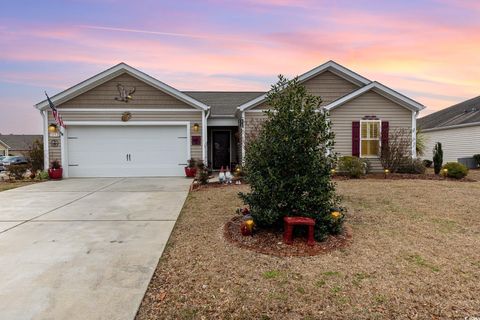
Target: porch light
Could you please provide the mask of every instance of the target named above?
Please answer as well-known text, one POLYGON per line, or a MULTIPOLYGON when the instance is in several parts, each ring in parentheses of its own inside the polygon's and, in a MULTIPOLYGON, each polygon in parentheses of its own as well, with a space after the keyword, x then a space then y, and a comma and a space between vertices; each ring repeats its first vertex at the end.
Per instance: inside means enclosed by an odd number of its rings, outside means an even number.
POLYGON ((194 123, 193 127, 193 131, 195 132, 199 132, 200 125, 198 123, 194 123))
POLYGON ((48 132, 51 133, 57 133, 57 125, 52 123, 52 125, 51 123, 48 127, 48 132))

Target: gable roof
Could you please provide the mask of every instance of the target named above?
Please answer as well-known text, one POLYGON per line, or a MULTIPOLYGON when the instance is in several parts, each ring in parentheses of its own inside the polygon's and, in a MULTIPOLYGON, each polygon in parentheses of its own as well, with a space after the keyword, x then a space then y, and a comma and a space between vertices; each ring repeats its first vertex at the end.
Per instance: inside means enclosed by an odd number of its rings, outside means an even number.
POLYGON ((400 105, 404 107, 413 111, 418 111, 422 110, 426 107, 417 102, 378 82, 375 81, 359 89, 336 100, 325 106, 324 108, 329 111, 342 105, 367 92, 371 90, 400 105))
MULTIPOLYGON (((162 82, 122 62, 86 80, 51 97, 52 102, 57 105, 65 102, 114 78, 122 74, 126 73, 182 101, 198 109, 207 110, 210 108, 203 103, 162 82)), ((47 99, 35 104, 36 109, 43 110, 49 107, 47 99)))
MULTIPOLYGON (((339 64, 331 60, 299 76, 298 77, 298 81, 301 83, 306 81, 326 71, 329 71, 355 84, 363 86, 368 84, 372 82, 366 78, 339 64)), ((267 93, 266 93, 238 107, 239 111, 244 111, 252 108, 266 101, 267 97, 267 93)))
POLYGON ((5 143, 5 142, 1 140, 1 137, 0 139, 0 144, 2 144, 5 148, 10 149, 10 146, 5 143))
POLYGON ((435 130, 439 130, 444 128, 460 126, 480 125, 480 96, 473 98, 454 105, 418 119, 418 126, 425 131, 435 130))
POLYGON ((186 94, 197 100, 202 102, 205 104, 210 106, 211 110, 211 116, 234 116, 237 110, 237 107, 259 96, 264 94, 265 92, 254 91, 250 92, 234 91, 182 91, 186 94))
POLYGON ((40 135, 21 135, 9 134, 7 135, 0 135, 0 141, 7 145, 10 150, 10 151, 23 150, 29 150, 35 140, 39 140, 42 141, 44 136, 40 135))

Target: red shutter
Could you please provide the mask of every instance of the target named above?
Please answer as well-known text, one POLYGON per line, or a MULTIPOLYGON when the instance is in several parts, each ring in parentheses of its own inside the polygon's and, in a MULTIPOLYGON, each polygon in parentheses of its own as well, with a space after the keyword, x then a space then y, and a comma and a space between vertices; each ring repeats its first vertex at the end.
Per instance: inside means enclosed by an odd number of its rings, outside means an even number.
POLYGON ((360 123, 359 121, 356 121, 352 122, 352 156, 360 157, 360 123))
POLYGON ((388 144, 389 140, 389 122, 387 121, 382 121, 381 124, 381 141, 382 147, 385 146, 385 148, 388 144))

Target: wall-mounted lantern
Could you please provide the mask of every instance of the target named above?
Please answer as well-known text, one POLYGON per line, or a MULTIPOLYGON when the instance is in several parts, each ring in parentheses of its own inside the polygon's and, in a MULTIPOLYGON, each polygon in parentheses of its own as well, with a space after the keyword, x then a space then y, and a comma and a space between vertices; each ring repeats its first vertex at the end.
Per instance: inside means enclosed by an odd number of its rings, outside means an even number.
POLYGON ((58 137, 59 135, 59 133, 57 125, 53 123, 51 123, 48 127, 48 132, 50 137, 58 137))
POLYGON ((193 131, 195 132, 199 132, 200 126, 198 123, 194 123, 193 126, 193 131))

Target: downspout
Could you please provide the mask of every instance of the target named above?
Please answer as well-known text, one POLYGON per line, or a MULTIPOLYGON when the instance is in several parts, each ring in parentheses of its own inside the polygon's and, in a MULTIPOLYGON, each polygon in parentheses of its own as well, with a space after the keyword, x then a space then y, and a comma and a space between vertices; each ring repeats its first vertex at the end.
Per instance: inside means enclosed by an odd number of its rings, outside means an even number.
POLYGON ((416 135, 417 133, 416 122, 419 111, 412 111, 412 152, 412 158, 415 159, 417 158, 416 149, 416 135))
POLYGON ((210 112, 211 110, 209 106, 208 110, 204 110, 202 113, 202 133, 203 139, 202 137, 203 145, 203 160, 205 165, 208 166, 208 157, 207 153, 208 139, 208 133, 207 129, 208 123, 208 117, 210 116, 210 112))
POLYGON ((48 122, 48 114, 46 110, 40 110, 40 113, 43 119, 43 142, 44 162, 44 170, 48 170, 49 166, 49 151, 48 122))
POLYGON ((242 111, 241 118, 241 128, 242 132, 241 137, 241 154, 242 160, 241 158, 242 165, 243 167, 245 160, 245 140, 246 136, 245 127, 245 111, 242 111))

